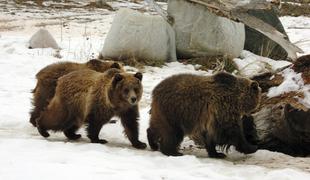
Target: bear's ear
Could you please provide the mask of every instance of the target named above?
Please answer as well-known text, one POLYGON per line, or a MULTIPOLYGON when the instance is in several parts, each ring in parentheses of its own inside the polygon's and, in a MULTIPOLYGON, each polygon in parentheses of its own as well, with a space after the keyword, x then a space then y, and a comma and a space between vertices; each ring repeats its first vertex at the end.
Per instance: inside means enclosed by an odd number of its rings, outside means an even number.
POLYGON ((259 84, 255 81, 253 81, 250 86, 251 88, 251 90, 255 91, 259 91, 259 84))
POLYGON ((141 81, 142 81, 142 77, 143 77, 142 73, 138 72, 133 76, 135 77, 141 81))
POLYGON ((97 59, 92 59, 88 61, 87 64, 89 64, 95 67, 100 66, 102 63, 102 61, 97 59))
POLYGON ((112 68, 121 69, 121 67, 119 63, 115 62, 109 67, 112 68))
POLYGON ((123 76, 120 74, 118 73, 114 75, 113 82, 112 81, 113 87, 115 87, 117 83, 123 79, 123 76))
POLYGON ((228 73, 224 72, 220 72, 216 74, 215 74, 213 78, 215 79, 213 80, 221 84, 232 85, 236 83, 237 79, 236 77, 228 73))

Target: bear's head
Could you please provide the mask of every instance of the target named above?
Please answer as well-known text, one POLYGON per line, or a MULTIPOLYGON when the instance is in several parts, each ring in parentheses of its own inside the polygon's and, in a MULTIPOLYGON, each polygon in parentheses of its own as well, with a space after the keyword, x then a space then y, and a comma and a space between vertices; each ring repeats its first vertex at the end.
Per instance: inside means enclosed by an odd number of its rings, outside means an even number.
POLYGON ((109 98, 113 105, 117 107, 125 107, 136 106, 139 102, 142 96, 143 90, 142 84, 141 82, 143 77, 142 73, 138 72, 134 74, 122 72, 123 73, 115 73, 112 80, 112 85, 111 94, 109 98))
POLYGON ((241 111, 245 114, 249 114, 255 110, 259 105, 261 100, 261 88, 260 88, 258 83, 247 78, 245 78, 239 77, 238 80, 237 87, 239 88, 240 92, 240 100, 239 102, 241 107, 241 111))
POLYGON ((120 70, 124 71, 123 68, 123 67, 120 63, 112 61, 103 61, 95 59, 91 59, 93 60, 90 60, 86 63, 87 67, 98 72, 104 72, 109 69, 112 68, 120 69, 120 70))

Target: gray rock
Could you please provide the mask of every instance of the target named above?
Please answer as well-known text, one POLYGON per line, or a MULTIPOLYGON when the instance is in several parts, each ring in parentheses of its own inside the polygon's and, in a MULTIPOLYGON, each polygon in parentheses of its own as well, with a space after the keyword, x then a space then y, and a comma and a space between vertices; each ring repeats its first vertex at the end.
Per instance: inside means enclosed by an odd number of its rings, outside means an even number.
POLYGON ((155 16, 147 15, 141 13, 130 9, 120 9, 113 21, 112 26, 109 31, 105 40, 104 46, 101 52, 101 56, 105 58, 120 59, 132 58, 133 57, 139 61, 139 59, 143 59, 163 61, 176 61, 175 38, 175 34, 172 28, 163 18, 159 16, 155 16))
POLYGON ((49 32, 49 31, 45 29, 41 29, 35 33, 31 38, 29 42, 29 48, 47 48, 60 49, 60 48, 57 43, 53 37, 49 32))
POLYGON ((183 58, 199 57, 204 56, 226 55, 232 58, 238 57, 243 49, 245 40, 245 32, 243 24, 234 22, 226 18, 216 16, 210 12, 203 6, 182 0, 168 0, 168 15, 174 18, 174 22, 173 27, 176 34, 176 45, 178 57, 183 58))

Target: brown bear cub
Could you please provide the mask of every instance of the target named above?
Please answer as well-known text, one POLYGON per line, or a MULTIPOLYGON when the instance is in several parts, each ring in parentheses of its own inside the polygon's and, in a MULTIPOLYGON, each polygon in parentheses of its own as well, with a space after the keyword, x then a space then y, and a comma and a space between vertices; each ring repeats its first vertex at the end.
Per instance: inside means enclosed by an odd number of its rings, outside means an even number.
POLYGON ((36 126, 36 120, 40 115, 41 111, 43 111, 47 106, 49 102, 55 94, 56 84, 57 81, 60 77, 77 70, 89 69, 94 70, 99 72, 103 72, 111 68, 115 68, 122 69, 122 66, 118 63, 111 61, 102 61, 94 59, 84 63, 80 64, 80 63, 69 62, 65 62, 55 63, 47 66, 41 70, 36 74, 37 82, 36 86, 32 93, 34 97, 32 103, 34 107, 30 113, 31 117, 30 116, 30 121, 33 126, 36 126))
POLYGON ((40 134, 45 137, 49 136, 47 130, 62 131, 70 139, 77 139, 81 137, 81 135, 75 133, 84 123, 87 124, 87 134, 92 143, 107 143, 107 141, 98 137, 100 131, 103 125, 107 123, 114 116, 119 116, 122 124, 125 130, 125 133, 132 144, 136 148, 142 149, 146 147, 146 144, 138 140, 138 123, 139 115, 138 104, 141 98, 143 90, 141 82, 142 78, 142 73, 130 74, 118 69, 113 68, 108 70, 104 73, 100 73, 92 70, 87 70, 75 71, 58 79, 55 95, 52 99, 46 110, 42 112, 40 116, 37 120, 37 127, 40 134))
POLYGON ((223 158, 226 156, 222 153, 218 153, 215 148, 218 145, 227 150, 231 145, 235 146, 237 151, 248 154, 253 153, 257 150, 257 146, 249 144, 244 136, 243 127, 242 116, 251 112, 257 107, 260 101, 260 95, 261 91, 257 82, 245 78, 237 77, 227 73, 222 72, 211 76, 202 76, 187 74, 175 75, 164 80, 156 86, 152 93, 152 97, 150 126, 147 130, 147 136, 150 147, 154 150, 160 149, 163 154, 175 156, 183 155, 177 150, 185 135, 188 135, 204 142, 206 150, 208 151, 209 157, 223 158))

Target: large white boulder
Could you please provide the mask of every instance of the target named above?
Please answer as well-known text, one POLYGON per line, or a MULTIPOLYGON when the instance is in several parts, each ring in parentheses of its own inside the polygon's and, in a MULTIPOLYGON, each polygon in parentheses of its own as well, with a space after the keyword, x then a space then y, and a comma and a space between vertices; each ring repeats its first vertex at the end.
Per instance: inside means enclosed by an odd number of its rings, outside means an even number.
POLYGON ((245 30, 243 24, 234 22, 226 18, 216 16, 210 12, 203 6, 185 1, 186 0, 168 0, 168 15, 174 18, 174 22, 173 27, 176 34, 176 45, 178 57, 186 58, 203 56, 224 55, 234 58, 239 56, 244 47, 245 39, 245 30))
POLYGON ((115 17, 113 21, 112 26, 109 31, 105 40, 104 46, 101 52, 102 57, 108 58, 119 59, 135 57, 139 62, 139 59, 144 59, 166 61, 176 61, 175 36, 174 30, 172 28, 162 17, 153 15, 146 15, 134 10, 128 9, 120 9, 115 17))
POLYGON ((29 42, 29 48, 47 48, 60 49, 56 41, 53 37, 49 32, 49 31, 45 29, 41 29, 35 33, 31 38, 29 42))

